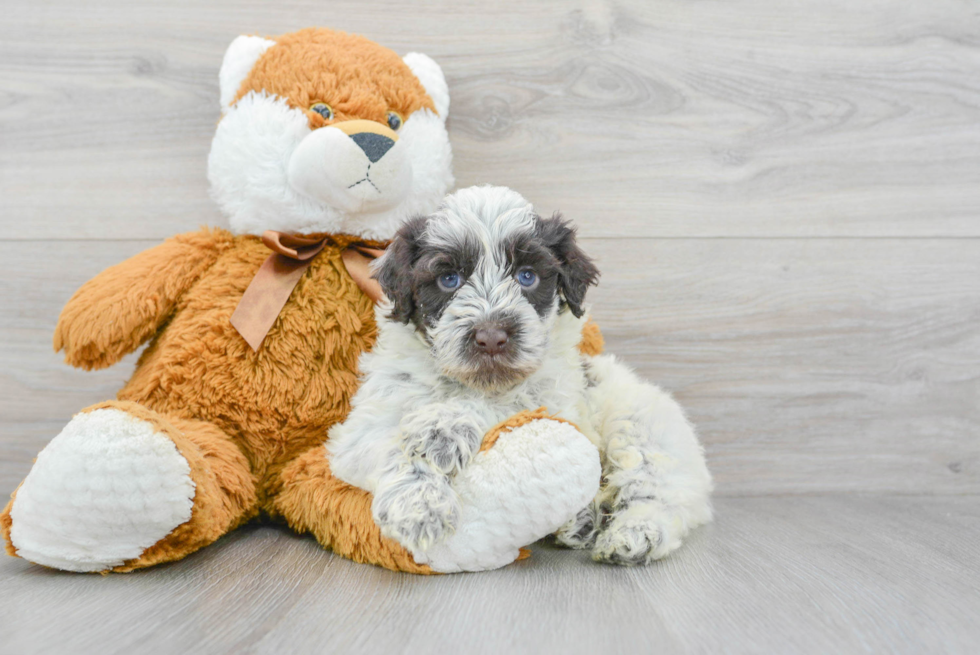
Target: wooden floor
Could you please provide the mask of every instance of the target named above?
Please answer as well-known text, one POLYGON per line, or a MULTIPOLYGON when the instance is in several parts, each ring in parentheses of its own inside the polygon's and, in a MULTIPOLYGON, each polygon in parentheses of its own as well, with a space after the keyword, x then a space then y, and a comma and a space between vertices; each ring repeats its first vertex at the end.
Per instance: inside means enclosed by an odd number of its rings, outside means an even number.
POLYGON ((655 566, 629 569, 594 565, 585 554, 538 544, 530 559, 492 573, 418 578, 353 563, 321 550, 315 541, 269 526, 251 526, 174 565, 137 574, 71 576, 12 560, 4 564, 0 614, 6 622, 4 652, 183 653, 676 653, 680 652, 825 653, 860 652, 977 653, 976 624, 980 611, 976 550, 980 537, 980 509, 973 498, 808 496, 718 499, 718 522, 698 533, 686 548, 655 566))
POLYGON ((559 209, 578 224, 604 275, 591 301, 612 350, 676 394, 699 427, 717 483, 717 520, 667 561, 640 570, 598 566, 582 555, 536 544, 532 559, 489 574, 418 578, 353 564, 273 525, 251 525, 183 562, 136 574, 103 577, 60 574, 11 558, 0 559, 0 653, 609 652, 830 652, 977 653, 980 634, 980 6, 971 0, 810 0, 495 2, 210 2, 3 0, 0 12, 0 493, 12 492, 38 451, 77 409, 111 396, 132 371, 134 358, 98 374, 71 370, 51 350, 51 335, 60 307, 80 284, 103 268, 178 232, 224 222, 207 195, 206 158, 218 111, 217 71, 224 48, 239 33, 275 34, 314 24, 363 33, 401 52, 424 50, 444 66, 453 99, 449 123, 459 186, 491 181, 516 187, 544 211, 559 209))

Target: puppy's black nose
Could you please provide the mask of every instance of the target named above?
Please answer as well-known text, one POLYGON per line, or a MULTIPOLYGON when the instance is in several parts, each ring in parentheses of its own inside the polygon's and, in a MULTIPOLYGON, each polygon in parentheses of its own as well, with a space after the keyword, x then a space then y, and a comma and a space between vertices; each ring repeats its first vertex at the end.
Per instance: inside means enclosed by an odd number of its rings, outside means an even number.
POLYGON ((363 132, 355 134, 349 136, 362 150, 369 159, 371 163, 375 163, 388 152, 395 143, 393 139, 383 135, 369 132, 363 132))
POLYGON ((489 326, 477 329, 474 336, 474 340, 478 348, 487 354, 492 355, 499 354, 503 350, 507 343, 509 338, 507 332, 503 329, 497 326, 489 326))

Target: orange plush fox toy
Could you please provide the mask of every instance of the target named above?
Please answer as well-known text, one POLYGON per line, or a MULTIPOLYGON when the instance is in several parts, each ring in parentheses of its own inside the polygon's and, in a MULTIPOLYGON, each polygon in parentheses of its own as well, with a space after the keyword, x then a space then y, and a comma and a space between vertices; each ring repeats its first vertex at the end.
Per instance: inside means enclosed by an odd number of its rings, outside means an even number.
POLYGON ((322 545, 350 559, 417 573, 494 568, 518 558, 519 548, 557 529, 590 500, 598 488, 598 454, 584 436, 555 420, 553 432, 541 429, 542 415, 518 416, 487 436, 486 448, 464 472, 471 495, 462 497, 464 526, 492 525, 493 516, 506 515, 511 523, 482 533, 456 534, 443 543, 438 565, 424 553, 412 553, 382 535, 372 519, 371 496, 332 477, 324 443, 329 427, 345 418, 357 384, 358 358, 375 340, 375 295, 363 254, 381 249, 407 217, 433 211, 453 182, 446 118, 449 106, 448 88, 438 64, 417 52, 403 57, 362 37, 311 28, 272 39, 242 35, 229 46, 220 70, 221 116, 208 160, 212 195, 229 218, 231 230, 211 229, 180 235, 107 270, 84 285, 63 308, 53 341, 72 366, 90 369, 108 367, 149 340, 134 374, 116 398, 80 411, 46 447, 0 517, 8 554, 67 571, 128 571, 182 558, 256 516, 279 518, 298 531, 310 531, 322 545))

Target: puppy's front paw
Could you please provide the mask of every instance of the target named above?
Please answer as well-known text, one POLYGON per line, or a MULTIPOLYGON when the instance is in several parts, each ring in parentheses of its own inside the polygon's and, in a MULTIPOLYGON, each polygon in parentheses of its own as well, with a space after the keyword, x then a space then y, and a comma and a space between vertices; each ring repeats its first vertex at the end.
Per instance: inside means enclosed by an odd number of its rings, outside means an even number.
POLYGON ((460 501, 447 480, 439 476, 424 475, 420 476, 408 476, 391 484, 379 488, 373 500, 372 509, 374 519, 381 529, 383 535, 396 541, 411 551, 424 551, 451 535, 458 524, 461 511, 460 501))
POLYGON ((659 502, 651 501, 634 504, 618 511, 611 516, 598 535, 592 552, 593 560, 623 565, 633 565, 646 564, 663 557, 679 547, 686 531, 681 518, 671 515, 659 502))
POLYGON ((476 422, 471 418, 441 406, 429 406, 406 416, 401 425, 404 437, 403 448, 407 456, 425 459, 436 470, 446 475, 452 475, 464 467, 478 451, 483 434, 476 422))

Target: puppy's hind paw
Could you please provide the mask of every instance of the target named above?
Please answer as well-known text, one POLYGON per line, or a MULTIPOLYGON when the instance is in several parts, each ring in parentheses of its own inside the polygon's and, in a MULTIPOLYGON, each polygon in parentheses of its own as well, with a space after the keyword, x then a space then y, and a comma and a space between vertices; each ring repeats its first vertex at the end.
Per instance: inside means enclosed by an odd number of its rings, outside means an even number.
POLYGON ((678 548, 686 531, 681 520, 673 517, 657 503, 645 503, 624 509, 613 515, 597 536, 592 553, 593 560, 622 565, 636 565, 647 564, 667 555, 678 548))
POLYGON ((566 548, 579 549, 588 549, 594 546, 598 535, 601 519, 597 505, 593 502, 578 512, 576 516, 557 531, 555 535, 558 544, 566 548))
POLYGON ((379 489, 374 498, 372 509, 374 519, 381 529, 383 535, 398 542, 410 551, 423 551, 453 535, 459 522, 461 511, 460 500, 446 479, 436 476, 426 476, 411 480, 403 480, 379 489))

